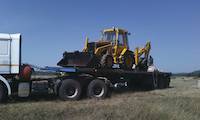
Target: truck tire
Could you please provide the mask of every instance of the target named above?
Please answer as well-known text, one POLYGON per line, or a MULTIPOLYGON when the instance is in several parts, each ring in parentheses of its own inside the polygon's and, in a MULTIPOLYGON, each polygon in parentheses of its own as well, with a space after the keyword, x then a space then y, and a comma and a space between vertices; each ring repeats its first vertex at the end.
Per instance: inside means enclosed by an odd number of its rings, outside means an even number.
POLYGON ((89 85, 88 84, 88 89, 87 94, 89 98, 102 99, 106 98, 108 94, 109 89, 108 88, 108 87, 104 81, 103 80, 99 80, 98 79, 91 81, 89 85))
POLYGON ((104 68, 112 68, 113 64, 113 57, 110 55, 106 53, 106 54, 103 55, 101 59, 101 63, 100 61, 101 64, 101 67, 104 68))
POLYGON ((80 82, 77 81, 72 79, 68 79, 64 80, 61 84, 61 85, 59 89, 59 97, 63 100, 79 100, 81 96, 82 90, 80 83, 80 82))
POLYGON ((7 91, 3 84, 1 82, 0 84, 0 103, 6 102, 8 95, 7 96, 7 91))

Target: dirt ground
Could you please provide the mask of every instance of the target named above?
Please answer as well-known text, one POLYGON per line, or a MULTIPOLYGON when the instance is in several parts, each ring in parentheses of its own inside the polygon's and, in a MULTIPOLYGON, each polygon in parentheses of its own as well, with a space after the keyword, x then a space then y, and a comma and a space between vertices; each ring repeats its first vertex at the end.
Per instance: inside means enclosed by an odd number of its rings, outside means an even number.
POLYGON ((170 88, 161 90, 145 91, 132 91, 121 93, 114 93, 111 98, 103 100, 84 99, 79 101, 62 101, 54 97, 46 97, 32 100, 32 99, 10 101, 6 104, 0 106, 0 120, 9 120, 13 119, 18 120, 55 120, 59 119, 70 120, 91 120, 95 119, 102 120, 127 120, 131 119, 136 120, 200 120, 200 88, 197 87, 197 82, 200 78, 186 77, 172 77, 170 88))

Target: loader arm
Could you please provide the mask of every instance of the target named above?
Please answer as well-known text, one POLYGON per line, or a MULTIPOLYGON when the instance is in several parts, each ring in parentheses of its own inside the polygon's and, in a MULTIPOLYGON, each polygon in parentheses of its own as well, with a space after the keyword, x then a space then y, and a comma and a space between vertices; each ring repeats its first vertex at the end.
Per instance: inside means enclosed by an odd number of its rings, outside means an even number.
POLYGON ((83 52, 88 52, 88 44, 89 38, 87 36, 86 38, 84 47, 83 52))
POLYGON ((137 47, 134 52, 135 54, 135 65, 138 65, 139 61, 139 59, 144 53, 144 58, 147 59, 148 59, 149 54, 151 49, 151 43, 149 42, 147 42, 145 46, 146 47, 140 48, 137 47))
POLYGON ((112 53, 112 44, 109 44, 104 46, 98 47, 95 51, 95 55, 99 56, 100 55, 105 51, 109 51, 107 52, 112 53))

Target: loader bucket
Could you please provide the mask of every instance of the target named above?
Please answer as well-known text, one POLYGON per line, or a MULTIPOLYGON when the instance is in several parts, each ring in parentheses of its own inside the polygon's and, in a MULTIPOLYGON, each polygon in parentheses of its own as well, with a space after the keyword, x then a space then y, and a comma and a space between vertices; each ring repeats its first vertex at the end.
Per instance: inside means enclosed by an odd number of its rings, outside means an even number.
POLYGON ((57 63, 58 66, 67 67, 88 67, 90 66, 92 59, 93 61, 94 56, 86 52, 66 52, 63 54, 63 58, 57 63))

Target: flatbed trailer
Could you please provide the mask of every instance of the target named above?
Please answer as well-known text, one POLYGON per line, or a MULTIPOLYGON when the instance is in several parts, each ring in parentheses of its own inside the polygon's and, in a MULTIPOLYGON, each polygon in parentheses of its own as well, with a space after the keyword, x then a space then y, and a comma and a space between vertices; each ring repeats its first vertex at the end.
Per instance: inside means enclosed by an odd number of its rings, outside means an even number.
MULTIPOLYGON (((8 81, 11 91, 10 98, 15 97, 20 97, 24 98, 39 94, 53 94, 63 100, 77 100, 81 99, 86 94, 89 98, 102 99, 110 96, 114 88, 120 89, 125 87, 131 90, 133 90, 137 88, 141 88, 147 90, 161 89, 168 88, 170 83, 170 79, 171 73, 159 72, 158 71, 152 72, 144 72, 132 70, 112 69, 104 69, 82 68, 77 68, 69 67, 65 68, 61 67, 46 67, 42 69, 48 73, 50 71, 56 73, 55 77, 50 76, 41 74, 40 77, 29 79, 31 80, 26 80, 13 78, 8 81), (41 77, 45 75, 47 77, 41 77)), ((8 90, 1 90, 0 94, 2 94, 1 101, 5 101, 8 96, 6 96, 8 90)))
POLYGON ((144 72, 132 70, 112 69, 104 69, 82 68, 76 68, 70 67, 66 68, 58 67, 47 67, 42 70, 52 71, 57 72, 58 76, 50 78, 36 78, 29 81, 13 80, 11 82, 12 88, 16 88, 12 92, 19 96, 23 97, 27 97, 33 94, 42 93, 52 93, 57 96, 63 100, 79 100, 84 94, 91 98, 103 99, 111 95, 113 88, 123 88, 125 87, 131 89, 129 90, 133 90, 136 88, 140 88, 148 90, 168 88, 170 83, 170 78, 171 74, 157 71, 153 72, 144 72))

